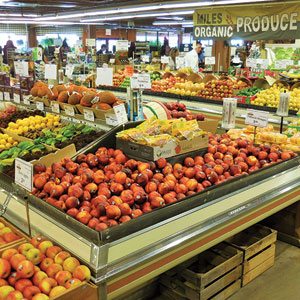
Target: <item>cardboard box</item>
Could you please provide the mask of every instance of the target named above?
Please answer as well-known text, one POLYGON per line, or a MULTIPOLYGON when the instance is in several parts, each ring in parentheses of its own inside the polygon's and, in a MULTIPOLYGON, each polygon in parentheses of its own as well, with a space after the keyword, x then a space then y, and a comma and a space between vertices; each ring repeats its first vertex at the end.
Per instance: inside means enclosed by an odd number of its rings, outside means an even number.
POLYGON ((167 143, 161 147, 157 146, 157 147, 148 146, 136 143, 118 138, 116 140, 116 147, 123 150, 124 153, 129 156, 146 160, 155 161, 161 158, 167 158, 181 154, 190 152, 208 147, 208 137, 207 133, 197 137, 191 140, 179 141, 178 143, 171 141, 167 143))

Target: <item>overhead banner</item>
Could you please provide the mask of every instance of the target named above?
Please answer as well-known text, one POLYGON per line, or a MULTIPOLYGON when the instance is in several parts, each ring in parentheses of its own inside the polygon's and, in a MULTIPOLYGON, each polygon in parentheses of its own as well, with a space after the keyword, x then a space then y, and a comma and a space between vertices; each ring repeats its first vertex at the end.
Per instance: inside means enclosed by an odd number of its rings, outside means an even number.
POLYGON ((269 4, 253 6, 246 5, 230 7, 230 6, 196 10, 193 17, 194 25, 194 36, 196 40, 207 39, 227 39, 238 38, 251 40, 278 39, 295 39, 300 38, 300 4, 290 4, 269 4))

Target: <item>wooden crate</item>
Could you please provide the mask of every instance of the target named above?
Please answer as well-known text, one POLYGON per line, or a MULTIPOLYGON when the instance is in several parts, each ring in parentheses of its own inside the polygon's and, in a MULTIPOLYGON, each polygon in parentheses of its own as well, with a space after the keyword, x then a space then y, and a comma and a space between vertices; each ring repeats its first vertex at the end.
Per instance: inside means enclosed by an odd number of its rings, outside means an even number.
POLYGON ((231 246, 224 243, 221 243, 195 257, 166 273, 162 276, 160 280, 162 287, 161 287, 163 294, 173 295, 175 299, 190 299, 194 300, 219 299, 226 299, 240 288, 242 271, 242 265, 243 253, 231 246))
POLYGON ((274 264, 275 258, 275 243, 277 239, 277 233, 275 230, 259 225, 255 225, 247 229, 228 239, 227 242, 234 247, 244 252, 243 253, 243 267, 242 286, 244 286, 253 280, 268 269, 274 264))

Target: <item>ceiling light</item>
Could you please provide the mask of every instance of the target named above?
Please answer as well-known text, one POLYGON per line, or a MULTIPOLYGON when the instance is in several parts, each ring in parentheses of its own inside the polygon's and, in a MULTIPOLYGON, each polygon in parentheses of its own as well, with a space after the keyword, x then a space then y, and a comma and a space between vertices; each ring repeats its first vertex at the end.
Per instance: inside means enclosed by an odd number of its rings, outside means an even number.
MULTIPOLYGON (((37 21, 34 19, 22 19, 20 18, 16 19, 12 19, 0 18, 0 24, 30 24, 47 25, 51 26, 52 25, 78 25, 78 22, 72 22, 54 21, 37 21)), ((88 23, 88 25, 106 25, 107 23, 96 22, 94 23, 88 23)))
POLYGON ((101 18, 87 19, 80 20, 81 23, 100 21, 100 22, 105 21, 120 20, 124 19, 139 18, 155 17, 162 16, 182 15, 189 15, 193 14, 194 11, 190 10, 192 11, 184 11, 170 12, 154 13, 142 14, 126 15, 122 15, 113 17, 101 18))
POLYGON ((172 21, 166 22, 160 21, 157 21, 153 22, 154 27, 155 26, 166 25, 172 26, 173 25, 193 25, 193 21, 181 21, 183 22, 177 21, 172 21))
POLYGON ((35 14, 23 14, 24 17, 35 18, 40 16, 41 15, 35 14))
POLYGON ((4 16, 7 17, 5 16, 12 17, 22 17, 22 14, 3 14, 3 16, 4 16))

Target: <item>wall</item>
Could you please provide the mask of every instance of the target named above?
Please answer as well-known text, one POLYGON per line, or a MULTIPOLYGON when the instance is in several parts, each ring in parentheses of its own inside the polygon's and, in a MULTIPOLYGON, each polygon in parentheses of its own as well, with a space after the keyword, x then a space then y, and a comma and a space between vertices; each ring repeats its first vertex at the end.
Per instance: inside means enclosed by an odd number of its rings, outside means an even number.
POLYGON ((96 29, 96 34, 95 38, 108 38, 121 39, 125 39, 131 41, 136 41, 136 30, 134 29, 112 29, 111 31, 111 35, 109 35, 109 36, 105 34, 105 29, 101 28, 100 29, 96 29))

